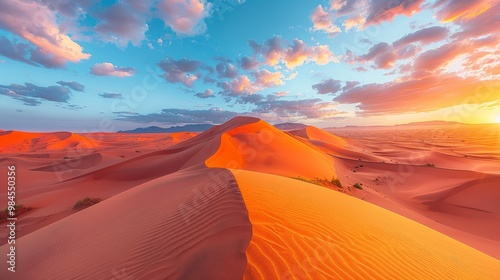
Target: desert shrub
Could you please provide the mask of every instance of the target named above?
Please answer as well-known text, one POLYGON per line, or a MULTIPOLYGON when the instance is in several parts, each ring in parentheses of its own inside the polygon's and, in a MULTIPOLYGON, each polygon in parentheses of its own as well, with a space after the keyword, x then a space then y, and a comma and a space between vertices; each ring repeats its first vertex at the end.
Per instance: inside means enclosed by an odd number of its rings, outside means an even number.
MULTIPOLYGON (((15 216, 13 217, 17 217, 23 214, 32 210, 34 208, 30 207, 26 207, 23 205, 15 205, 14 207, 15 211, 14 209, 15 216)), ((6 218, 10 218, 13 216, 10 216, 8 208, 5 208, 4 210, 0 212, 0 221, 3 221, 8 219, 6 218)))
POLYGON ((343 187, 339 179, 337 178, 333 178, 335 179, 332 179, 331 183, 339 188, 343 188, 343 187))
POLYGON ((73 207, 75 209, 84 208, 89 207, 98 203, 102 201, 102 199, 101 198, 91 197, 86 197, 82 199, 77 201, 73 207))
POLYGON ((352 186, 354 187, 361 190, 363 189, 362 186, 362 184, 356 183, 352 186))
POLYGON ((435 167, 435 165, 431 163, 426 163, 425 166, 431 167, 435 167))

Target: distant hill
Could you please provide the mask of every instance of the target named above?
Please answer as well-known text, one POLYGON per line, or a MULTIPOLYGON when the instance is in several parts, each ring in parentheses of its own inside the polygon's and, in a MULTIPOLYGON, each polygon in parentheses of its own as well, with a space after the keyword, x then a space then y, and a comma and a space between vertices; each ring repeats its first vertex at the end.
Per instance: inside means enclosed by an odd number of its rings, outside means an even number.
POLYGON ((303 129, 307 127, 308 126, 300 123, 282 123, 280 124, 273 125, 277 128, 281 130, 294 130, 303 129))
POLYGON ((156 126, 152 126, 144 128, 138 128, 131 130, 118 131, 118 133, 164 133, 187 132, 202 132, 211 128, 214 125, 208 124, 188 124, 190 125, 179 126, 175 126, 167 128, 164 128, 156 126))

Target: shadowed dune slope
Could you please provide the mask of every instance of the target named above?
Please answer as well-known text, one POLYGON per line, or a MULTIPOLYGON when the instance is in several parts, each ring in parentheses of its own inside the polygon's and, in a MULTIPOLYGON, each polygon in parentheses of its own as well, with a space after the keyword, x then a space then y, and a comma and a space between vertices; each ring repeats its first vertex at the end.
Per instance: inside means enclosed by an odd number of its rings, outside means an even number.
MULTIPOLYGON (((246 265, 245 251, 251 237, 251 227, 243 200, 233 176, 229 171, 218 169, 201 169, 196 171, 180 172, 159 178, 138 186, 36 231, 19 239, 16 255, 20 256, 15 275, 3 268, 0 272, 0 279, 117 279, 196 279, 241 279, 246 265)), ((8 246, 4 245, 0 249, 0 254, 6 255, 8 246)))
POLYGON ((272 175, 240 170, 232 170, 240 188, 252 224, 253 234, 250 244, 246 252, 248 261, 244 279, 450 279, 497 279, 500 274, 500 261, 484 254, 438 232, 387 210, 352 197, 304 182, 272 175))
POLYGON ((274 174, 284 176, 292 177, 331 179, 336 176, 333 159, 305 141, 301 141, 261 120, 258 120, 252 123, 236 127, 227 131, 221 135, 221 142, 219 147, 215 154, 204 162, 209 167, 217 167, 248 170, 274 174))

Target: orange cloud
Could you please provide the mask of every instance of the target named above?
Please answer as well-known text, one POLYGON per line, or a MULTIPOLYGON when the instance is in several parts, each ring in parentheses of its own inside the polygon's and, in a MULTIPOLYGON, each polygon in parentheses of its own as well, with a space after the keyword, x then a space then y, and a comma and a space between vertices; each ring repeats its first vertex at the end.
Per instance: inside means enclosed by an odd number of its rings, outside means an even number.
POLYGON ((428 76, 418 79, 414 78, 409 80, 397 82, 396 81, 380 84, 371 84, 353 87, 345 91, 340 95, 334 98, 334 101, 346 104, 358 104, 359 109, 362 110, 361 114, 369 115, 390 114, 396 114, 414 112, 426 112, 462 104, 479 104, 494 101, 500 99, 500 80, 482 80, 472 77, 463 78, 452 74, 443 74, 435 76, 428 76))
POLYGON ((280 72, 271 72, 266 69, 263 69, 258 71, 254 72, 254 77, 255 75, 256 80, 255 84, 258 86, 267 88, 271 87, 275 87, 279 85, 283 85, 284 83, 282 79, 284 78, 283 74, 280 72))
POLYGON ((345 28, 346 32, 347 31, 353 28, 360 29, 362 29, 364 24, 366 23, 366 20, 364 16, 360 14, 351 17, 345 20, 343 24, 345 28))
POLYGON ((434 6, 434 8, 438 7, 442 8, 435 14, 439 19, 444 22, 449 22, 457 20, 468 20, 474 18, 498 4, 496 0, 476 0, 472 1, 452 0, 447 0, 443 1, 438 1, 434 6))

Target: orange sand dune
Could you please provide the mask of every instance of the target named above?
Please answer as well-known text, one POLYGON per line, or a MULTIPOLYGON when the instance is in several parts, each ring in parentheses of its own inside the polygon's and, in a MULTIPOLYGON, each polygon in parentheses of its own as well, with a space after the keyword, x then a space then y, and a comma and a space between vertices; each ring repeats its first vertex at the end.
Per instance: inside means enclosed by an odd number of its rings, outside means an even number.
POLYGON ((92 139, 80 135, 67 132, 41 133, 34 133, 15 131, 8 131, 0 133, 0 152, 4 153, 21 152, 34 152, 40 150, 61 150, 71 148, 89 148, 98 146, 98 142, 92 139))
MULTIPOLYGON (((197 171, 182 172, 156 179, 115 196, 95 205, 49 225, 20 239, 17 251, 20 260, 15 274, 4 269, 0 270, 0 279, 239 279, 244 272, 246 259, 245 251, 251 236, 251 226, 248 220, 247 211, 233 177, 228 170, 202 169, 197 171)), ((1 246, 0 254, 6 256, 7 246, 1 246)))
POLYGON ((336 176, 334 165, 332 158, 305 142, 298 140, 286 133, 268 124, 261 120, 257 120, 253 123, 244 125, 228 130, 222 134, 220 146, 216 153, 209 158, 205 163, 209 167, 213 167, 232 168, 257 171, 291 177, 314 178, 326 179, 330 180, 336 176))
POLYGON ((334 191, 300 181, 267 174, 238 170, 231 170, 236 178, 248 211, 253 233, 247 252, 248 264, 244 274, 244 279, 434 279, 497 279, 500 274, 500 262, 455 240, 408 219, 376 206, 334 191))

